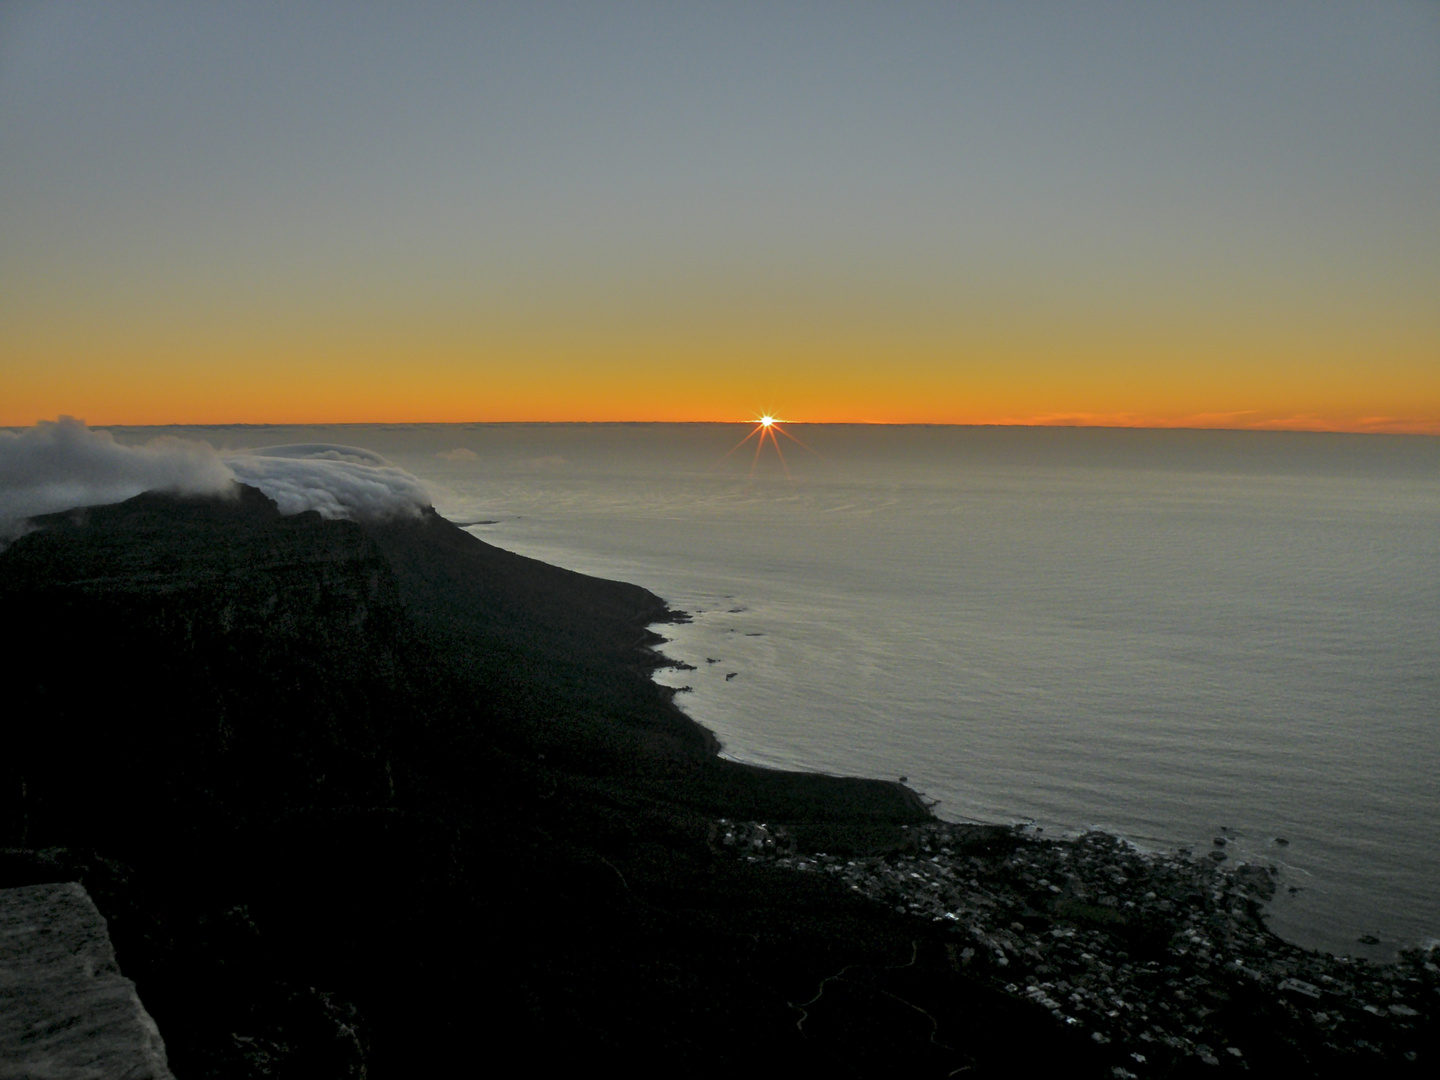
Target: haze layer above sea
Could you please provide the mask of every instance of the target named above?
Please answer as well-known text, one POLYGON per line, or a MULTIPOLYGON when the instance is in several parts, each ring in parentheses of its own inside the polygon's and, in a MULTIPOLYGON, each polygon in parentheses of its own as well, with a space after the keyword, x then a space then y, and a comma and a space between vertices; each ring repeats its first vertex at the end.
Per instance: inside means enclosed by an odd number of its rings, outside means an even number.
POLYGON ((1277 863, 1284 877, 1271 924, 1283 937, 1331 952, 1381 956, 1440 934, 1440 438, 1309 433, 799 425, 757 456, 746 425, 483 424, 110 429, 125 443, 169 433, 203 439, 224 450, 312 441, 368 447, 424 479, 439 511, 492 544, 588 573, 639 583, 694 616, 690 624, 664 627, 667 655, 694 667, 663 672, 685 710, 716 733, 730 757, 775 766, 909 780, 950 820, 1030 821, 1052 834, 1102 827, 1149 849, 1225 841, 1228 858, 1277 863))

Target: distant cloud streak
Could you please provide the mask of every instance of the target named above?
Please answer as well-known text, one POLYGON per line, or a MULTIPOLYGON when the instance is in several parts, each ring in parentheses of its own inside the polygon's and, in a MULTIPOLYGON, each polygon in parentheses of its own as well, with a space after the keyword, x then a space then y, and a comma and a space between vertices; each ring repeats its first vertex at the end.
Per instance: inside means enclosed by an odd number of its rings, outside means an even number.
POLYGON ((1440 423, 1414 417, 1370 416, 1343 418, 1313 414, 1293 414, 1281 416, 1266 416, 1255 410, 1198 413, 1179 416, 1157 416, 1131 412, 1077 412, 1051 413, 1004 419, 993 422, 999 425, 1146 428, 1157 429, 1190 429, 1405 434, 1440 435, 1440 423))

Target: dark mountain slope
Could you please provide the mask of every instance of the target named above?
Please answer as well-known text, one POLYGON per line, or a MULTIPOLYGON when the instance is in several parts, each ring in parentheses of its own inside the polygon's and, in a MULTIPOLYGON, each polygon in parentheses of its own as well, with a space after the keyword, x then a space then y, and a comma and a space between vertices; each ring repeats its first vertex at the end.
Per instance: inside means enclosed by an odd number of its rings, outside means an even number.
POLYGON ((80 878, 109 920, 121 963, 164 1032, 179 1077, 460 1076, 487 1069, 499 1048, 519 1049, 537 1071, 621 1064, 633 1073, 731 1073, 763 1061, 771 1067, 861 1075, 942 1075, 967 1064, 994 1075, 1085 1063, 1090 1048, 1031 1027, 1031 1011, 964 980, 938 932, 852 896, 833 880, 746 864, 713 845, 715 816, 787 820, 830 846, 884 847, 927 814, 898 785, 764 771, 719 761, 706 738, 649 679, 646 623, 664 614, 662 601, 637 587, 587 578, 491 548, 436 517, 372 527, 280 514, 260 493, 242 488, 233 501, 144 495, 121 505, 50 517, 0 555, 0 600, 13 642, 0 658, 7 712, 0 730, 0 885, 80 878), (841 968, 801 1031, 797 1007, 841 968))
POLYGON ((11 826, 44 843, 48 830, 63 830, 67 840, 100 840, 133 825, 204 832, 231 815, 251 816, 258 805, 278 814, 303 793, 332 791, 337 801, 373 803, 389 788, 385 772, 404 664, 399 655, 408 621, 388 565, 357 525, 306 515, 284 518, 258 490, 242 488, 234 501, 142 495, 118 506, 53 516, 0 556, 0 595, 9 625, 20 629, 6 659, 17 751, 8 768, 25 761, 27 796, 11 826), (77 788, 123 800, 124 814, 97 815, 74 795, 77 788))
POLYGON ((670 692, 650 681, 651 672, 664 661, 648 647, 662 640, 646 626, 676 617, 659 597, 635 585, 592 578, 493 547, 431 513, 419 520, 403 520, 369 528, 370 534, 389 561, 416 626, 441 662, 453 696, 485 699, 504 716, 493 736, 506 739, 523 753, 546 753, 552 762, 599 777, 622 777, 712 813, 812 822, 811 833, 851 821, 891 823, 924 820, 928 815, 909 790, 889 783, 764 770, 718 759, 714 737, 673 707, 670 692), (846 807, 837 821, 837 799, 846 807))

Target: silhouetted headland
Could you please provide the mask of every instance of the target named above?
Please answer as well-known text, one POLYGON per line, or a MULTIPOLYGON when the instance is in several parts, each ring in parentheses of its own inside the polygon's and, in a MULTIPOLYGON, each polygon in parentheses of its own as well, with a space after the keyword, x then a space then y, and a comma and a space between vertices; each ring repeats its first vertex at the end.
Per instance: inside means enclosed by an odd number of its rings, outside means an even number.
POLYGON ((651 625, 682 617, 645 589, 563 570, 489 546, 433 513, 363 524, 281 513, 259 490, 241 487, 233 499, 144 494, 121 504, 51 515, 0 555, 0 598, 14 639, 4 658, 8 749, 0 763, 0 886, 78 879, 108 920, 120 964, 160 1027, 177 1077, 459 1076, 519 1053, 533 1072, 618 1065, 633 1074, 730 1074, 757 1069, 859 1075, 1167 1075, 1264 1068, 1302 1076, 1412 1068, 1433 1054, 1434 966, 1423 955, 1362 980, 1278 984, 1265 964, 1301 963, 1262 929, 1263 869, 1234 875, 1209 859, 1169 874, 1097 841, 1046 845, 1011 828, 939 824, 916 794, 897 783, 768 770, 732 762, 649 676, 663 661, 651 625), (1227 932, 1247 944, 1238 972, 1219 955, 1227 932), (1150 883, 1130 906, 1118 878, 1150 883), (1376 1010, 1362 1032, 1348 1017, 1363 1004, 1376 1010), (1176 1019, 1155 1002, 1187 1000, 1176 1019))

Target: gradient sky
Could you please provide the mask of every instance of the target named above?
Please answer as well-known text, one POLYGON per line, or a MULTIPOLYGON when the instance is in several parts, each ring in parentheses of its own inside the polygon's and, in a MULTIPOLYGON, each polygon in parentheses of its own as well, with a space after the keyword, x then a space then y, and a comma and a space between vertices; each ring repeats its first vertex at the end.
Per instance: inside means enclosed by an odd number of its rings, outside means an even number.
POLYGON ((1138 2, 565 4, 18 3, 0 2, 0 425, 75 414, 93 423, 744 419, 761 410, 809 421, 1059 422, 1440 432, 1440 4, 1432 0, 1138 2))

